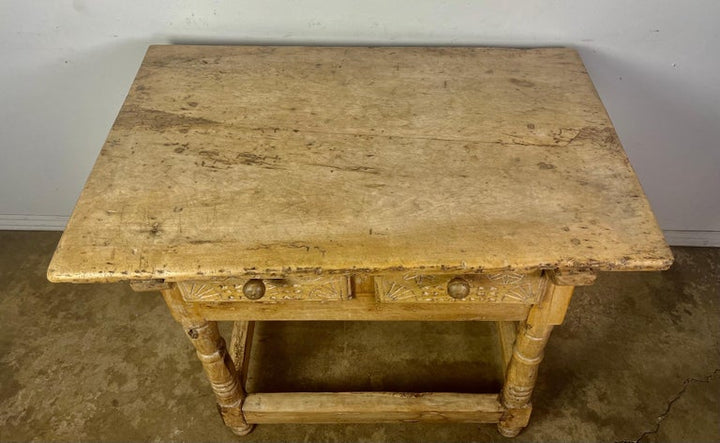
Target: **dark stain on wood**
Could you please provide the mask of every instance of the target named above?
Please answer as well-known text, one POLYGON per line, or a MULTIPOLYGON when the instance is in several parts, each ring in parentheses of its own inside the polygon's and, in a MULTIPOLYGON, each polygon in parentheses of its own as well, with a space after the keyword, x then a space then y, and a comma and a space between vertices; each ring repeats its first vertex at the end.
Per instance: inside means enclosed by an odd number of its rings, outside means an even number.
POLYGON ((130 129, 141 127, 159 131, 175 128, 179 128, 187 132, 187 128, 196 128, 221 125, 221 123, 216 121, 200 117, 193 117, 181 114, 144 108, 136 105, 128 105, 123 108, 115 122, 115 127, 130 129))
POLYGON ((331 172, 333 170, 337 170, 349 172, 357 172, 378 175, 380 172, 377 168, 364 166, 357 166, 345 165, 347 166, 339 165, 326 164, 316 163, 308 163, 308 165, 314 166, 318 166, 322 167, 331 168, 331 172))
POLYGON ((536 85, 534 83, 530 81, 513 78, 510 78, 509 81, 517 86, 526 87, 531 88, 529 87, 533 87, 536 85))

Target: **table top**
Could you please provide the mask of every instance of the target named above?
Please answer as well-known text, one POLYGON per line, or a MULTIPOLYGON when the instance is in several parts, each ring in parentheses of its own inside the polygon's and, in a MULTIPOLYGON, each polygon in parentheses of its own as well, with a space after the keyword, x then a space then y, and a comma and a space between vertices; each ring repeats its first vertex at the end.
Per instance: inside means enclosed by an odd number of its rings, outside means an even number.
POLYGON ((395 270, 455 271, 560 269, 657 270, 669 267, 673 258, 609 119, 578 54, 573 49, 423 48, 192 46, 151 46, 84 188, 49 267, 48 276, 52 281, 90 282, 156 279, 171 281, 251 275, 281 275, 293 272, 379 272, 395 270))

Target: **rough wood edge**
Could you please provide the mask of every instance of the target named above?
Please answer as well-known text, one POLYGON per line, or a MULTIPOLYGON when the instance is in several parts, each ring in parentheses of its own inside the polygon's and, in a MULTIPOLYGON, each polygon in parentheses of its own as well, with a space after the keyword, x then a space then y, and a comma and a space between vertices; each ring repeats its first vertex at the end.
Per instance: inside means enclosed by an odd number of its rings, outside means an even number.
POLYGON ((370 423, 409 422, 452 422, 475 423, 497 423, 505 411, 498 399, 498 394, 419 393, 373 392, 341 392, 333 393, 322 392, 318 393, 264 393, 248 394, 243 405, 243 413, 248 423, 370 423))
POLYGON ((162 279, 153 279, 147 280, 133 281, 129 282, 130 286, 134 291, 139 292, 161 291, 167 289, 171 287, 170 283, 166 282, 162 279))
POLYGON ((597 277, 596 271, 589 269, 585 269, 581 270, 551 270, 546 273, 554 285, 558 286, 586 286, 594 284, 597 277))
MULTIPOLYGON (((567 264, 563 262, 532 264, 522 263, 506 267, 483 267, 480 263, 476 266, 431 266, 411 267, 395 266, 371 268, 354 268, 350 267, 334 268, 269 268, 262 271, 256 271, 244 269, 226 269, 222 272, 206 272, 203 276, 202 280, 198 280, 198 273, 176 272, 165 271, 162 275, 152 272, 134 272, 128 275, 119 275, 107 272, 79 272, 60 268, 56 263, 52 262, 46 274, 49 281, 57 283, 107 283, 159 279, 163 278, 167 281, 213 281, 228 278, 283 278, 290 275, 349 274, 388 275, 394 273, 421 272, 427 274, 461 274, 490 273, 510 271, 524 273, 530 273, 542 271, 549 272, 567 264)), ((577 267, 594 272, 661 271, 666 270, 673 264, 673 256, 654 259, 639 260, 631 262, 599 264, 593 263, 573 263, 577 267)))

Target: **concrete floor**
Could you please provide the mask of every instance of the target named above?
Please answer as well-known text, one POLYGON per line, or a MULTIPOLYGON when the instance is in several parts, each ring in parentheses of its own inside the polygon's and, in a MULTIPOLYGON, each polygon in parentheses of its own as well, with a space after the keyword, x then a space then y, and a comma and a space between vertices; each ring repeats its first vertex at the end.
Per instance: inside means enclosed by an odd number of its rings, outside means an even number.
MULTIPOLYGON (((379 442, 424 441, 444 442, 503 441, 492 425, 454 424, 262 425, 245 438, 236 437, 222 426, 200 366, 180 327, 172 320, 158 294, 133 292, 125 285, 52 285, 45 280, 46 267, 60 234, 54 232, 0 232, 0 377, 0 440, 163 441, 240 441, 379 442)), ((720 248, 674 248, 676 263, 669 272, 602 274, 594 286, 577 290, 564 325, 555 329, 539 374, 530 426, 515 441, 720 441, 720 248)), ((251 389, 394 389, 417 391, 433 389, 477 392, 498 389, 499 365, 483 357, 498 351, 492 331, 486 324, 442 323, 332 323, 266 323, 258 326, 249 381, 251 389)))

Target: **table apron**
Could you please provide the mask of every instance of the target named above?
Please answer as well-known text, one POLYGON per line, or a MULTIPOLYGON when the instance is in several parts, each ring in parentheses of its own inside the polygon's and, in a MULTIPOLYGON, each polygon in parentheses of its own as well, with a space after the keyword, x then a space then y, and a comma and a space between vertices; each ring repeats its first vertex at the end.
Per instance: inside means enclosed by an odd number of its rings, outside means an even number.
POLYGON ((301 320, 330 321, 499 321, 520 321, 527 318, 530 306, 516 303, 426 303, 407 304, 377 303, 374 297, 358 297, 351 300, 336 302, 319 302, 289 301, 275 304, 263 303, 203 302, 186 303, 203 318, 214 321, 237 321, 241 320, 258 321, 270 320, 289 321, 301 320))

